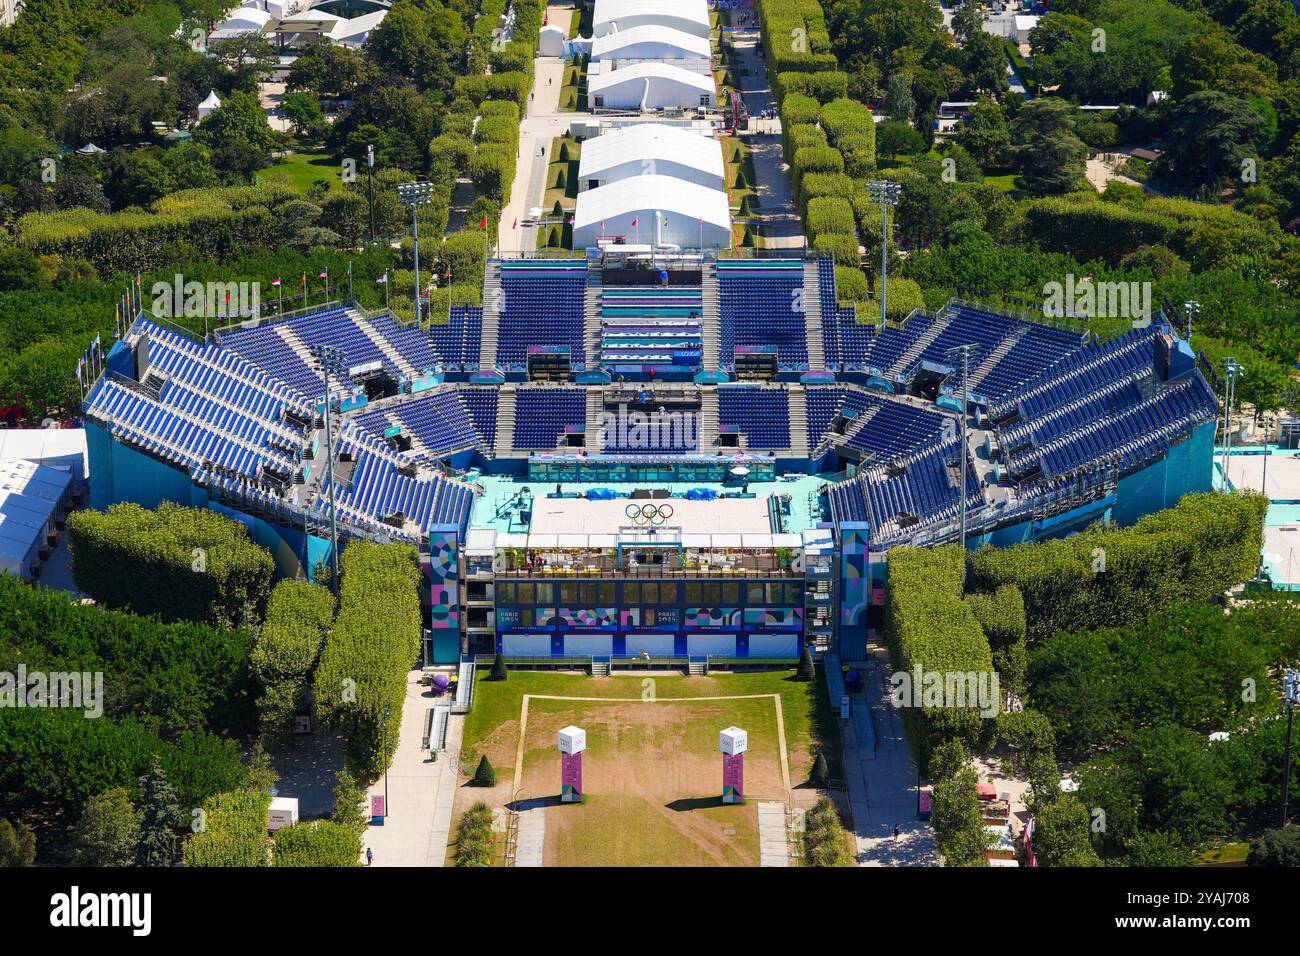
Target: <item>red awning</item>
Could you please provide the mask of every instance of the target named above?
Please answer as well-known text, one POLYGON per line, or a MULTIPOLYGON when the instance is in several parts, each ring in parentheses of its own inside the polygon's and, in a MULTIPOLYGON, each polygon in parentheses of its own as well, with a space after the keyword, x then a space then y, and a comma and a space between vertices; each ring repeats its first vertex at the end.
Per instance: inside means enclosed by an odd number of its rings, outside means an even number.
POLYGON ((997 799, 997 790, 993 784, 981 782, 977 786, 977 791, 980 799, 985 801, 997 799))

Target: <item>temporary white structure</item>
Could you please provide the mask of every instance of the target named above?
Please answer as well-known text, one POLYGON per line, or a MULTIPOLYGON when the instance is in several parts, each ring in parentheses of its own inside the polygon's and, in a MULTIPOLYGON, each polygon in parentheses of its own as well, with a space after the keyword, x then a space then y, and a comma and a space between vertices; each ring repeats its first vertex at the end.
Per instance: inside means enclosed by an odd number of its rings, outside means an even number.
POLYGON ((718 249, 730 245, 730 209, 727 193, 666 175, 640 175, 579 193, 574 217, 573 240, 575 249, 597 246, 602 238, 620 236, 629 244, 668 247, 718 249))
POLYGON ((55 530, 53 522, 65 512, 73 484, 73 474, 69 471, 24 460, 0 460, 0 573, 11 573, 30 579, 39 566, 47 537, 55 530))
POLYGON ((653 25, 669 27, 704 38, 710 36, 707 0, 674 0, 670 5, 660 0, 596 0, 593 17, 593 38, 603 37, 611 33, 640 26, 653 25))
POLYGON ((692 131, 656 123, 644 123, 610 130, 584 143, 579 168, 579 190, 583 191, 634 176, 653 174, 669 176, 714 189, 725 189, 725 168, 720 141, 692 131))
POLYGON ((641 62, 611 70, 592 70, 588 77, 588 99, 593 110, 639 110, 680 109, 717 106, 716 87, 711 76, 668 63, 656 62, 641 62))
POLYGON ((711 45, 708 37, 701 37, 671 27, 649 25, 634 27, 597 37, 592 42, 592 61, 617 60, 711 60, 711 45))
POLYGON ((208 95, 198 106, 196 111, 199 120, 203 119, 222 106, 221 101, 214 91, 210 91, 208 95))

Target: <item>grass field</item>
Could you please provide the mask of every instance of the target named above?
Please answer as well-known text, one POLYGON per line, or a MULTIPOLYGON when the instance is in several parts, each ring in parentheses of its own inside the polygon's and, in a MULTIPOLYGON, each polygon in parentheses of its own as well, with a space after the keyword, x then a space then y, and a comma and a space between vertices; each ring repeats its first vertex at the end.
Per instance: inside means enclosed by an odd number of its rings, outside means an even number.
POLYGON ((457 799, 457 815, 479 798, 497 807, 519 800, 557 797, 560 789, 556 731, 574 723, 587 730, 588 746, 584 760, 585 804, 546 806, 546 865, 655 866, 664 865, 756 866, 758 859, 757 802, 763 798, 787 802, 786 778, 796 791, 805 786, 816 751, 824 746, 833 776, 838 776, 838 731, 821 681, 799 682, 791 670, 692 677, 662 674, 594 679, 582 675, 515 671, 502 683, 478 677, 474 709, 466 718, 462 754, 469 770, 486 754, 498 772, 496 788, 462 787, 457 799), (733 724, 748 730, 750 744, 746 759, 746 805, 722 806, 718 731, 733 724), (528 705, 522 743, 519 737, 526 695, 528 705), (781 761, 781 735, 786 748, 786 770, 781 761))
POLYGON ((323 153, 295 153, 260 171, 259 179, 266 181, 282 179, 305 195, 318 179, 328 181, 330 190, 341 189, 341 168, 337 160, 329 154, 323 153))

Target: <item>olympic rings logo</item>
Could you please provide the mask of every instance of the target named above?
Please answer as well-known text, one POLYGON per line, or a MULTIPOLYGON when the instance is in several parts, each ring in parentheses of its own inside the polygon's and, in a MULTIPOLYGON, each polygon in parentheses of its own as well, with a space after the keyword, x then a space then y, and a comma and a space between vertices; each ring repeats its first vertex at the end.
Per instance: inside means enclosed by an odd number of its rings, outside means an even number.
POLYGON ((668 504, 659 505, 651 504, 642 505, 630 504, 625 508, 625 515, 638 526, 643 527, 649 525, 657 527, 663 525, 667 519, 671 518, 674 513, 673 507, 668 504))

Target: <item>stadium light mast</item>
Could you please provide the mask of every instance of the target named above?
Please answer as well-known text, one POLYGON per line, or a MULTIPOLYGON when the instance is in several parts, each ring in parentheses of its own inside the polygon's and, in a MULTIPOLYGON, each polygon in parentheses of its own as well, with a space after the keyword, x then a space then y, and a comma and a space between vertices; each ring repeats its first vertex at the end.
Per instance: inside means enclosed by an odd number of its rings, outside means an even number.
POLYGON ((423 319, 420 298, 418 219, 418 207, 432 202, 433 182, 420 181, 411 183, 401 184, 397 187, 400 200, 412 210, 413 220, 414 262, 416 300, 415 298, 417 324, 422 323, 423 319))
POLYGON ((336 346, 318 343, 310 346, 310 350, 324 376, 325 392, 325 418, 327 467, 328 471, 331 549, 331 589, 337 596, 339 584, 338 549, 338 537, 335 498, 335 479, 333 455, 330 380, 331 373, 338 374, 344 370, 344 357, 341 349, 336 346))
POLYGON ((1231 444, 1231 419, 1232 407, 1235 399, 1236 381, 1245 368, 1233 357, 1225 357, 1223 361, 1225 370, 1225 390, 1223 459, 1222 466, 1223 487, 1226 494, 1229 490, 1229 460, 1231 444))
POLYGON ((1190 344, 1192 334, 1193 316, 1199 315, 1201 309, 1201 305, 1198 301, 1192 300, 1188 300, 1183 303, 1183 307, 1186 320, 1186 341, 1190 344))
POLYGON ((368 173, 368 192, 370 245, 375 242, 375 217, 373 197, 373 174, 375 158, 373 144, 368 144, 366 157, 368 173))
POLYGON ((881 280, 880 289, 881 311, 880 329, 884 329, 886 318, 886 290, 888 247, 888 208, 898 203, 903 184, 896 182, 884 180, 867 182, 866 186, 869 203, 880 205, 882 209, 882 227, 881 280))
POLYGON ((1282 796, 1279 827, 1285 828, 1288 814, 1289 785, 1292 751, 1292 736, 1295 706, 1300 697, 1300 672, 1287 668, 1283 682, 1284 698, 1287 709, 1287 737, 1282 784, 1282 796))
POLYGON ((961 360, 962 376, 960 438, 960 455, 959 522, 961 547, 965 548, 967 536, 967 493, 968 415, 969 411, 968 400, 968 386, 970 353, 973 346, 969 343, 954 347, 948 351, 948 356, 959 356, 961 360))

